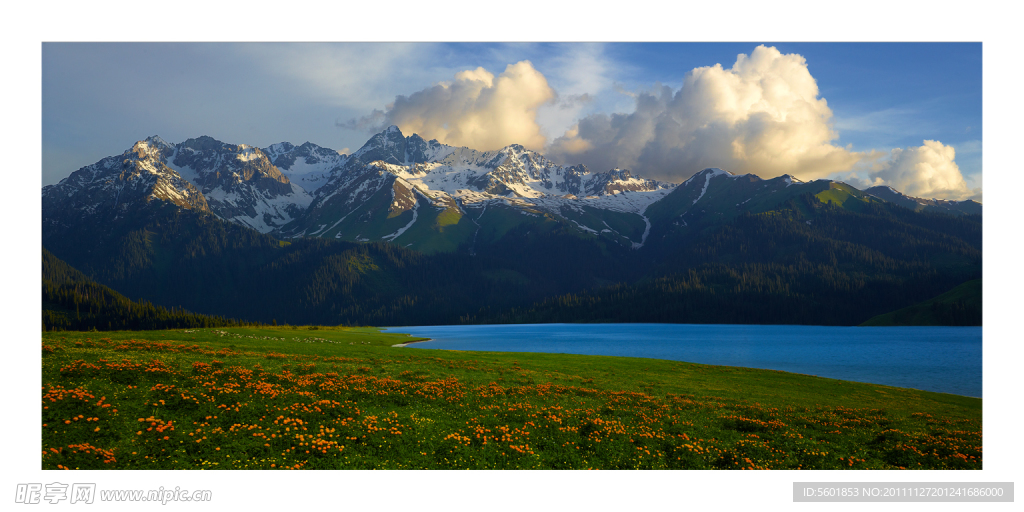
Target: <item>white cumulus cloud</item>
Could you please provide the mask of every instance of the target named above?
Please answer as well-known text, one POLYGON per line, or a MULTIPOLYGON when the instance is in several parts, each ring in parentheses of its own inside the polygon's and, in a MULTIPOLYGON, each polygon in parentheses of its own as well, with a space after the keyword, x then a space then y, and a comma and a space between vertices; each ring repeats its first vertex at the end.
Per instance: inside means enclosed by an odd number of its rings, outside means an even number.
POLYGON ((679 182, 705 167, 718 167, 738 173, 753 173, 767 178, 787 173, 803 179, 812 179, 851 169, 865 155, 833 144, 838 136, 832 126, 832 114, 802 56, 794 54, 785 55, 772 47, 758 46, 750 55, 740 54, 730 70, 719 65, 697 68, 687 72, 679 91, 663 85, 637 95, 635 110, 628 114, 595 114, 579 120, 575 127, 554 141, 548 150, 551 155, 564 161, 580 161, 599 170, 614 167, 629 167, 647 176, 679 182))
POLYGON ((556 93, 549 85, 544 75, 537 71, 530 62, 525 60, 508 66, 498 77, 481 67, 458 72, 452 82, 442 82, 407 96, 401 95, 382 112, 376 112, 373 116, 348 123, 354 127, 363 127, 369 122, 378 126, 395 124, 406 134, 416 133, 427 139, 436 139, 445 144, 470 147, 481 150, 493 150, 515 143, 536 150, 544 149, 546 140, 537 121, 537 109, 556 98, 556 93))
POLYGON ((971 198, 980 201, 980 189, 969 189, 961 172, 955 161, 955 151, 953 147, 945 145, 938 141, 926 140, 922 146, 892 149, 889 159, 876 164, 869 176, 872 185, 888 185, 908 195, 916 197, 950 199, 961 200, 971 198))
MULTIPOLYGON (((805 181, 821 178, 841 179, 862 188, 884 184, 916 197, 981 200, 979 180, 971 176, 970 187, 955 161, 955 148, 927 139, 923 146, 858 152, 839 144, 833 114, 801 54, 783 54, 774 47, 758 46, 749 55, 740 54, 730 69, 718 64, 686 71, 680 89, 656 83, 650 90, 628 92, 634 102, 632 113, 597 113, 578 118, 585 109, 593 112, 595 98, 604 90, 613 88, 611 64, 603 58, 601 46, 591 45, 557 60, 551 82, 560 84, 561 95, 528 59, 509 65, 498 76, 482 67, 456 72, 452 81, 441 82, 408 95, 399 95, 384 109, 339 125, 354 129, 375 131, 393 123, 407 133, 453 145, 489 151, 516 143, 541 152, 564 164, 583 163, 595 171, 626 167, 652 178, 679 183, 705 167, 718 167, 738 174, 751 173, 768 179, 787 173, 805 181), (544 134, 563 133, 553 140, 544 134)), ((863 119, 846 122, 855 129, 868 129, 863 119)))

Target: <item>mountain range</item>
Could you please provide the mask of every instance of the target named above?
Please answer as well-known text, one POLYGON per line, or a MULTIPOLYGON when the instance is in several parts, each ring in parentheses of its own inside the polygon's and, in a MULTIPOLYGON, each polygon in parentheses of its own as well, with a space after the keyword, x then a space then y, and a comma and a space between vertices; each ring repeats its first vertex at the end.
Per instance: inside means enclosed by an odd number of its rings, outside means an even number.
POLYGON ((583 233, 606 238, 636 249, 642 247, 652 225, 646 211, 671 212, 677 225, 686 225, 685 216, 712 213, 727 219, 744 212, 758 212, 775 205, 779 199, 809 192, 840 201, 848 199, 890 202, 919 211, 981 215, 981 205, 973 201, 948 201, 913 198, 887 187, 872 187, 862 192, 844 184, 822 179, 807 185, 787 175, 766 181, 752 174, 737 176, 718 169, 705 169, 680 185, 641 178, 622 168, 593 173, 583 165, 561 166, 517 144, 486 153, 426 140, 415 134, 405 137, 395 125, 372 137, 350 156, 308 142, 299 146, 284 142, 264 148, 229 144, 204 136, 171 145, 156 135, 136 143, 131 149, 82 168, 57 184, 43 188, 44 218, 64 227, 92 217, 111 218, 127 215, 154 200, 168 202, 179 208, 210 212, 218 218, 282 238, 314 237, 356 241, 386 241, 426 252, 453 250, 460 244, 473 242, 483 231, 494 238, 519 215, 551 218, 583 233), (674 197, 662 202, 668 195, 686 196, 686 201, 674 197))
MULTIPOLYGON (((530 321, 507 310, 548 303, 555 297, 619 286, 642 287, 660 279, 717 265, 782 265, 787 268, 821 260, 863 292, 872 283, 895 283, 885 292, 896 295, 847 318, 840 315, 824 323, 850 322, 934 296, 966 280, 980 277, 980 203, 913 198, 887 187, 858 188, 828 179, 804 183, 789 175, 768 179, 711 168, 702 170, 680 184, 647 179, 621 168, 596 173, 582 165, 561 165, 517 144, 487 152, 430 141, 390 126, 349 155, 312 144, 277 143, 265 148, 224 143, 203 135, 174 145, 154 136, 140 141, 127 151, 79 169, 59 183, 42 188, 43 247, 96 280, 130 296, 210 314, 269 320, 277 312, 290 321, 320 322, 479 321, 500 318, 530 321), (274 283, 271 289, 289 298, 246 309, 236 291, 261 294, 244 281, 259 276, 274 283), (442 315, 397 313, 396 303, 428 296, 448 305, 442 315), (428 286, 452 289, 435 296, 413 277, 397 278, 416 266, 449 279, 428 286), (338 289, 310 292, 343 274, 350 284, 362 280, 361 291, 338 289), (367 299, 395 312, 367 315, 357 299, 367 299), (746 243, 729 237, 757 224, 746 243), (345 265, 324 262, 346 253, 345 265), (318 277, 309 274, 309 268, 330 268, 318 277), (462 267, 437 273, 436 265, 462 267)), ((809 266, 802 275, 829 273, 809 266)), ((794 323, 823 323, 821 316, 794 323)))

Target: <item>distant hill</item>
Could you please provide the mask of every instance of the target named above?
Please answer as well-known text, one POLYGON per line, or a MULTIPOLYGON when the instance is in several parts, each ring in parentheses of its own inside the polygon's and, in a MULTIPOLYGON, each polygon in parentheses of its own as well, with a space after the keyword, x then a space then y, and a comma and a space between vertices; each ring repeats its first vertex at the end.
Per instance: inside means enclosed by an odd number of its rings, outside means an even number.
POLYGON ((975 279, 962 284, 938 296, 920 303, 891 312, 876 316, 860 325, 864 326, 920 326, 924 325, 947 326, 982 326, 982 288, 981 279, 975 279))
POLYGON ((863 192, 881 199, 915 211, 922 211, 932 213, 944 213, 954 215, 982 215, 982 205, 974 200, 956 201, 910 197, 887 186, 876 186, 867 189, 863 192))
POLYGON ((175 328, 212 327, 242 325, 242 322, 224 318, 197 314, 178 308, 169 309, 144 301, 132 301, 108 287, 96 283, 43 248, 42 253, 42 327, 44 331, 65 330, 141 330, 175 328))

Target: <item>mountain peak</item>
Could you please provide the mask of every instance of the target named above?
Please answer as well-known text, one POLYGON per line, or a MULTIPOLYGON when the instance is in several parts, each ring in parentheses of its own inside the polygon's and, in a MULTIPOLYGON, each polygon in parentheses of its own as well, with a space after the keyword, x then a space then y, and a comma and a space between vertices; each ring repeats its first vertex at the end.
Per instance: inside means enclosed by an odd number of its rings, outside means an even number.
POLYGON ((167 142, 157 135, 152 136, 148 137, 143 141, 149 144, 161 148, 172 148, 173 145, 167 142))
POLYGON ((396 125, 392 125, 382 131, 374 135, 358 150, 351 155, 365 163, 380 160, 391 164, 400 165, 404 164, 408 156, 406 151, 410 141, 415 145, 425 145, 421 137, 407 139, 396 125))
POLYGON ((788 174, 784 174, 778 177, 787 183, 787 187, 794 184, 801 184, 806 182, 799 179, 792 175, 788 174))
POLYGON ((290 151, 296 147, 288 142, 284 141, 279 143, 273 144, 264 149, 264 152, 269 153, 275 154, 284 153, 290 151))
POLYGON ((160 155, 165 154, 173 150, 173 146, 162 139, 158 136, 154 135, 146 138, 135 143, 129 151, 137 154, 140 158, 152 156, 160 157, 160 155))
POLYGON ((705 174, 709 173, 713 176, 722 175, 726 175, 730 176, 734 174, 727 171, 723 170, 719 168, 706 168, 699 172, 705 174))
POLYGON ((692 182, 695 182, 702 178, 704 179, 705 183, 712 178, 720 175, 729 176, 735 176, 731 173, 718 168, 706 168, 696 173, 682 183, 682 185, 687 185, 692 182))
POLYGON ((203 135, 196 138, 190 138, 180 144, 181 147, 192 149, 198 151, 219 150, 225 143, 206 135, 203 135))

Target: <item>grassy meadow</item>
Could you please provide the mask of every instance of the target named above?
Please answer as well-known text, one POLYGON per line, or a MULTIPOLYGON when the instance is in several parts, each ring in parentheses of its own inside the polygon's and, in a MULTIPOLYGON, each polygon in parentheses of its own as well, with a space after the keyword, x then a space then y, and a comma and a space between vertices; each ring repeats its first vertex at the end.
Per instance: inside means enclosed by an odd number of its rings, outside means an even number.
POLYGON ((577 355, 441 351, 391 346, 414 339, 369 328, 275 327, 116 332, 46 332, 42 334, 41 467, 45 469, 982 469, 981 399, 763 370, 712 366, 660 360, 577 355))

